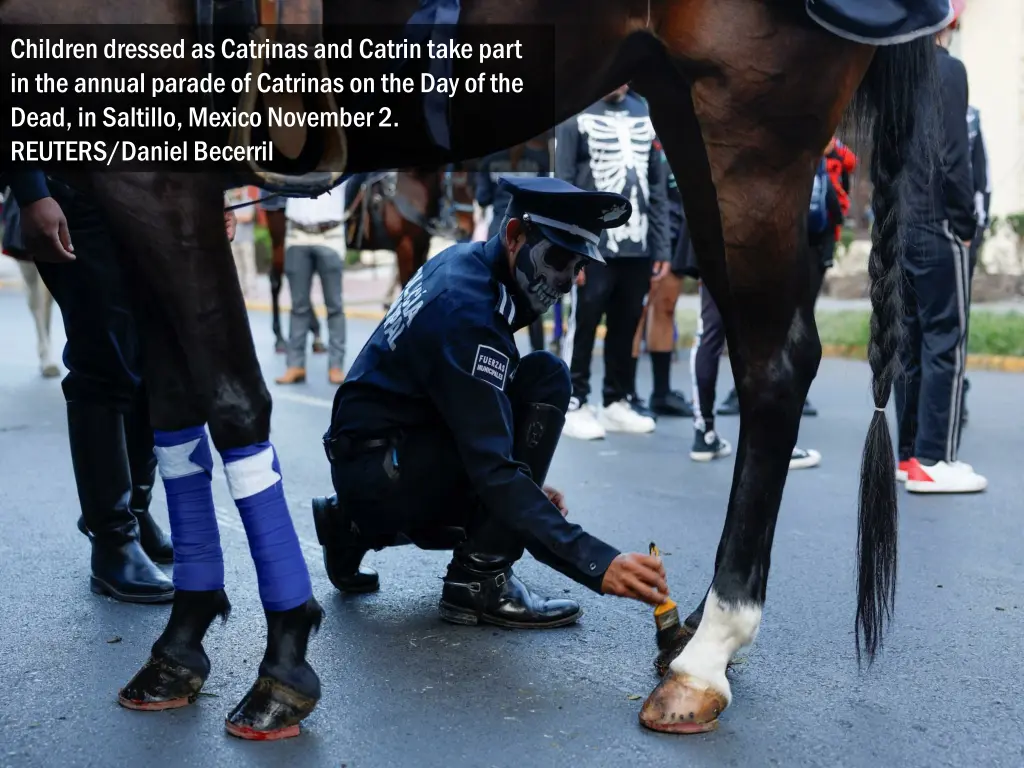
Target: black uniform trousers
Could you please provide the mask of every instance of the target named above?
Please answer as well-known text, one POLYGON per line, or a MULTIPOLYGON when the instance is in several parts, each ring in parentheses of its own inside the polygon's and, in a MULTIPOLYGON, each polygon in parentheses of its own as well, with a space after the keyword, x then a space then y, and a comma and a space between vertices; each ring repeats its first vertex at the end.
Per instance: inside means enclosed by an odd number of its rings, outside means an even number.
POLYGON ((908 226, 908 240, 903 262, 904 337, 900 352, 903 374, 894 384, 898 427, 899 460, 913 458, 952 462, 957 459, 967 346, 969 289, 969 251, 944 222, 908 226))
POLYGON ((97 536, 132 537, 137 533, 136 519, 129 508, 132 481, 152 486, 156 468, 148 403, 141 379, 141 346, 132 306, 132 292, 117 261, 117 249, 101 211, 88 195, 48 177, 50 192, 65 214, 77 259, 68 263, 37 263, 40 275, 61 310, 67 341, 62 359, 69 372, 61 383, 68 408, 69 438, 83 516, 90 531, 97 536))
MULTIPOLYGON (((455 438, 443 424, 406 430, 386 446, 333 458, 332 478, 342 511, 358 531, 359 540, 368 548, 378 549, 397 544, 412 543, 425 549, 462 549, 468 554, 483 553, 501 556, 510 563, 522 557, 525 543, 498 520, 491 517, 481 505, 461 461, 455 438)), ((507 390, 516 421, 531 403, 548 404, 567 412, 571 386, 565 364, 549 352, 541 351, 524 355, 507 390)))
POLYGON ((586 402, 590 393, 591 364, 597 329, 603 316, 607 330, 604 342, 605 371, 603 385, 603 405, 608 406, 634 394, 636 366, 632 353, 633 340, 644 309, 644 298, 649 290, 653 264, 649 257, 621 257, 609 259, 607 264, 589 263, 585 270, 585 284, 572 288, 572 313, 566 339, 571 346, 565 352, 570 361, 573 395, 582 404, 586 402))

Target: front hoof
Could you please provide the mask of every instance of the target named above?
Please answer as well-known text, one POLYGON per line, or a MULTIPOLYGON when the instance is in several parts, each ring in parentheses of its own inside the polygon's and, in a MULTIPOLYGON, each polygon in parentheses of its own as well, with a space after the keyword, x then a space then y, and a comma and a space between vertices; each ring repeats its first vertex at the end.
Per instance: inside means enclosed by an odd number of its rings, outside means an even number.
POLYGON ((677 626, 675 633, 666 646, 660 649, 654 663, 655 668, 659 677, 664 677, 668 670, 671 663, 683 650, 694 635, 695 630, 683 624, 677 626))
POLYGON ((251 740, 277 740, 298 736, 300 732, 299 723, 311 713, 317 704, 317 700, 303 695, 271 677, 260 676, 247 694, 224 721, 227 732, 236 737, 251 740))
POLYGON ((645 727, 659 732, 690 734, 712 731, 718 727, 718 717, 728 705, 726 697, 703 682, 691 676, 672 673, 665 676, 645 702, 639 715, 640 723, 645 727))
POLYGON ((119 702, 121 706, 138 711, 157 711, 180 708, 195 702, 205 682, 204 676, 179 664, 155 657, 151 657, 146 663, 125 687, 119 693, 119 702))

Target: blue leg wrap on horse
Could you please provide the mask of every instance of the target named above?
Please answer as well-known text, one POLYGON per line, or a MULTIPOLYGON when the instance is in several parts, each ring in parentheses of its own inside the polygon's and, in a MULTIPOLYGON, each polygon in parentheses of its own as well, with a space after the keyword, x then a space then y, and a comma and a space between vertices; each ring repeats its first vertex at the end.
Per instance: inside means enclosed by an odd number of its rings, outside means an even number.
POLYGON ((224 565, 212 492, 212 479, 213 460, 205 429, 199 426, 173 432, 154 431, 154 449, 167 498, 171 534, 174 556, 173 582, 176 589, 184 591, 207 591, 224 589, 224 565))
POLYGON ((261 600, 265 609, 272 611, 286 611, 302 605, 312 597, 311 580, 285 500, 279 460, 270 441, 221 452, 230 491, 241 516, 256 569, 261 600))

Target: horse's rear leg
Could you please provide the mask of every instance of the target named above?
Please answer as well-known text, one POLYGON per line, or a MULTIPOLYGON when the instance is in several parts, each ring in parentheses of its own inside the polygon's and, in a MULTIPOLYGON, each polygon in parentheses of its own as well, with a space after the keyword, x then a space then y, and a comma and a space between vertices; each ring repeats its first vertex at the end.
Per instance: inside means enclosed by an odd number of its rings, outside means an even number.
POLYGON ((733 483, 712 583, 699 612, 699 625, 641 711, 641 723, 656 730, 684 733, 712 730, 733 696, 725 672, 736 651, 753 642, 760 626, 775 526, 806 394, 816 373, 821 351, 813 316, 812 265, 806 242, 806 221, 813 169, 871 55, 855 55, 850 46, 802 28, 780 28, 765 6, 748 4, 749 19, 713 19, 715 29, 730 29, 752 46, 753 51, 721 38, 702 64, 712 66, 729 56, 727 74, 704 79, 697 73, 692 97, 656 87, 651 94, 652 115, 673 167, 685 169, 678 177, 703 279, 722 313, 740 402, 741 424, 733 483), (776 26, 777 37, 754 34, 776 26), (765 78, 764 72, 784 72, 787 77, 765 78))
POLYGON ((256 356, 243 299, 223 227, 221 193, 217 178, 181 173, 99 177, 94 182, 111 216, 127 236, 141 245, 134 254, 149 286, 155 291, 155 303, 171 323, 175 342, 186 360, 193 389, 153 410, 154 428, 173 435, 173 444, 166 446, 178 460, 177 467, 191 477, 211 465, 208 448, 201 457, 203 423, 194 411, 185 408, 185 394, 195 395, 207 420, 214 444, 223 459, 228 485, 246 530, 268 626, 267 647, 256 683, 229 715, 225 727, 235 736, 263 740, 298 735, 300 721, 312 711, 320 697, 320 681, 305 659, 309 635, 319 626, 323 611, 312 596, 310 578, 284 497, 281 467, 269 437, 271 402, 256 356), (167 212, 154 222, 156 211, 167 212))

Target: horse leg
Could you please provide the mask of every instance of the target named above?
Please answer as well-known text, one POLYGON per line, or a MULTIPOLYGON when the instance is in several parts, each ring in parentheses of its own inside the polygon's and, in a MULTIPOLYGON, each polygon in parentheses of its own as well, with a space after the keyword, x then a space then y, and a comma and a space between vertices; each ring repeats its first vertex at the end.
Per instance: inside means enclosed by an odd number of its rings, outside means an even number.
MULTIPOLYGON (((814 166, 870 61, 871 49, 840 42, 807 27, 784 25, 762 4, 727 2, 703 7, 710 16, 702 27, 723 33, 685 40, 691 60, 676 61, 693 79, 692 92, 660 82, 648 89, 652 115, 672 165, 688 170, 680 179, 684 208, 691 223, 701 276, 721 310, 740 400, 741 424, 734 478, 712 583, 699 612, 699 625, 641 710, 641 724, 656 730, 690 734, 714 729, 732 694, 725 670, 736 652, 754 641, 760 625, 775 526, 805 396, 816 373, 821 351, 814 320, 810 254, 806 242, 806 216, 814 166), (766 72, 786 72, 786 78, 765 77, 766 72), (799 123, 791 119, 794 114, 809 116, 799 123), (734 33, 746 42, 737 48, 734 33)), ((678 24, 680 41, 690 25, 678 24)))
MULTIPOLYGON (((320 697, 320 680, 305 659, 309 636, 320 624, 323 612, 313 597, 310 578, 284 497, 280 463, 269 439, 271 402, 256 356, 243 299, 223 227, 221 191, 216 177, 185 174, 119 174, 93 177, 94 187, 110 218, 129 241, 139 243, 132 255, 155 296, 154 303, 169 319, 175 342, 185 357, 194 395, 202 413, 188 409, 187 398, 163 391, 150 415, 158 434, 172 434, 161 473, 193 476, 213 466, 201 435, 205 415, 214 445, 222 457, 230 491, 246 529, 268 627, 266 649, 255 684, 228 716, 225 727, 234 736, 264 740, 298 735, 300 723, 315 707, 320 697), (173 211, 153 224, 152 210, 173 211), (145 225, 148 237, 139 235, 145 225)), ((198 622, 192 605, 183 604, 181 613, 198 622)), ((172 526, 177 571, 177 535, 172 526)))
POLYGON ((52 297, 39 275, 36 265, 32 262, 18 262, 26 288, 26 294, 29 308, 32 315, 37 335, 37 353, 39 358, 41 371, 43 376, 49 378, 59 375, 59 371, 51 359, 50 344, 50 308, 52 304, 52 297))

